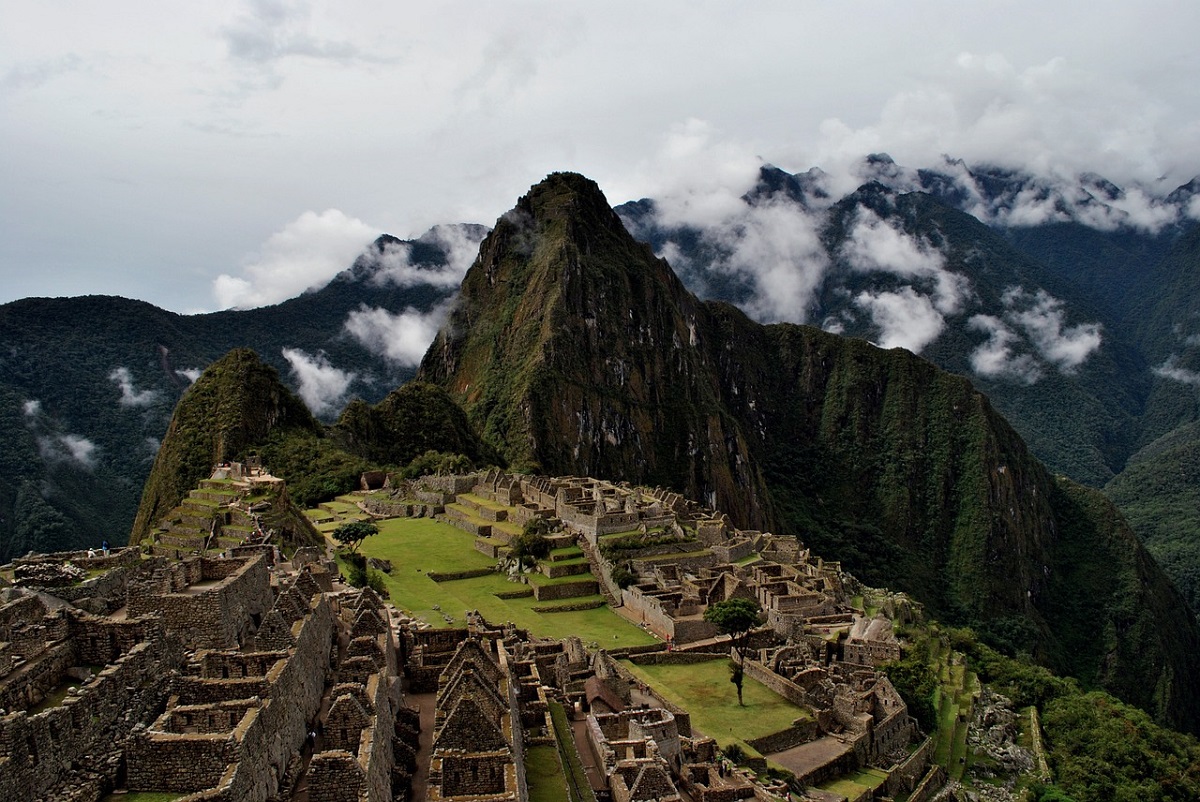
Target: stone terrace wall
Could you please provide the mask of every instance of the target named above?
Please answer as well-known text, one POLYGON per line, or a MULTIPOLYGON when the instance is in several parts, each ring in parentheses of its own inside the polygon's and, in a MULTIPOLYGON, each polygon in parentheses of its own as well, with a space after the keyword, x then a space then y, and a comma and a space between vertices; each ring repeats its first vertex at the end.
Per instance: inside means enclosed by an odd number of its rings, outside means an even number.
POLYGON ((298 751, 307 733, 307 724, 319 709, 335 626, 332 608, 327 597, 320 595, 311 615, 293 624, 296 647, 292 656, 282 668, 258 717, 251 723, 240 743, 237 770, 229 785, 231 798, 240 802, 264 802, 277 790, 291 754, 298 751))
POLYGON ((760 682, 782 697, 794 704, 805 707, 811 706, 809 697, 802 688, 784 677, 771 670, 757 661, 748 658, 744 663, 744 670, 746 675, 760 682))
MULTIPOLYGON (((260 707, 248 711, 232 732, 216 735, 175 734, 159 730, 140 734, 128 752, 129 787, 133 790, 163 789, 182 793, 195 792, 188 800, 221 800, 225 802, 263 802, 276 793, 291 755, 298 751, 307 733, 307 723, 317 712, 323 691, 335 625, 330 599, 321 594, 311 614, 293 623, 292 631, 297 645, 286 663, 275 662, 268 674, 269 694, 260 707), (181 773, 171 786, 162 786, 163 765, 181 773), (230 746, 217 752, 209 741, 219 738, 230 746), (189 770, 184 759, 188 754, 195 761, 189 770), (214 769, 217 760, 224 760, 219 773, 214 769)), ((182 687, 197 688, 200 684, 185 680, 182 687)))
POLYGON ((59 705, 34 716, 19 712, 0 718, 0 799, 27 800, 51 798, 47 791, 70 774, 72 765, 87 762, 88 757, 104 754, 122 741, 133 722, 146 719, 161 700, 161 693, 153 685, 145 686, 146 678, 160 675, 166 666, 176 664, 180 656, 169 650, 162 640, 137 645, 113 665, 106 667, 76 696, 69 696, 59 705))
POLYGON ((216 585, 196 593, 184 592, 163 594, 152 602, 162 616, 166 628, 184 638, 195 647, 221 649, 238 647, 239 637, 250 615, 264 615, 273 603, 265 556, 259 556, 244 560, 200 560, 201 575, 221 580, 216 585))
POLYGON ((69 668, 77 664, 77 652, 70 642, 60 642, 39 655, 34 661, 25 664, 17 676, 9 676, 0 688, 0 708, 7 710, 24 710, 37 704, 60 683, 69 668))

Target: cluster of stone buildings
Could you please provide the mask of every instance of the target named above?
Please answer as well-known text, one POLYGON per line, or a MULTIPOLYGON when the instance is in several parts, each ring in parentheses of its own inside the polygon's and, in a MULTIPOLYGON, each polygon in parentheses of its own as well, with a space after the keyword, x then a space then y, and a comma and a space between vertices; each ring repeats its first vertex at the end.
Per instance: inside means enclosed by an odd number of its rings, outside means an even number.
POLYGON ((761 773, 767 761, 812 747, 812 755, 793 768, 795 790, 871 765, 890 770, 886 794, 909 791, 927 771, 929 744, 913 750, 916 732, 902 700, 878 666, 900 655, 889 617, 865 615, 864 591, 835 564, 813 557, 796 539, 734 529, 724 517, 671 493, 580 478, 524 477, 495 473, 429 478, 419 485, 371 491, 362 507, 377 514, 438 516, 471 532, 488 548, 503 553, 505 540, 531 520, 545 519, 557 545, 576 543, 587 557, 580 582, 602 590, 626 618, 659 636, 661 643, 627 656, 635 662, 683 663, 727 659, 728 647, 702 615, 709 605, 733 598, 753 599, 765 614, 745 662, 745 673, 807 711, 787 728, 751 742, 757 774, 724 759, 715 740, 692 730, 691 716, 640 682, 624 662, 575 638, 552 642, 473 614, 461 630, 418 627, 372 592, 344 587, 325 548, 302 547, 286 562, 272 545, 241 542, 175 559, 157 548, 33 556, 4 567, 17 583, 0 589, 0 799, 40 798, 95 802, 114 789, 167 791, 185 800, 381 802, 422 798, 440 802, 523 802, 529 798, 529 754, 577 755, 583 768, 565 773, 600 802, 784 800, 788 784, 761 773))
MULTIPOLYGON (((768 757, 811 744, 810 754, 792 765, 799 786, 816 784, 867 766, 884 767, 895 777, 887 791, 909 791, 928 769, 928 742, 915 750, 917 731, 900 696, 878 667, 901 656, 892 621, 916 615, 915 606, 903 596, 882 594, 860 586, 839 564, 815 557, 795 538, 735 529, 727 518, 673 493, 578 477, 529 477, 492 472, 467 476, 429 477, 418 486, 380 491, 376 505, 395 504, 396 497, 411 497, 407 514, 438 516, 493 544, 498 528, 481 529, 481 519, 462 512, 476 509, 490 521, 546 519, 588 555, 591 571, 621 614, 661 638, 672 654, 649 656, 656 661, 688 660, 697 653, 721 654, 717 628, 702 617, 711 604, 734 598, 752 599, 762 609, 763 625, 754 636, 756 647, 746 659, 746 673, 812 714, 752 745, 768 757), (866 613, 871 600, 879 602, 892 617, 866 613), (504 507, 483 508, 480 500, 504 507)), ((612 688, 620 667, 582 666, 589 688, 560 686, 562 695, 588 709, 607 710, 589 722, 593 750, 608 772, 608 792, 621 799, 637 785, 634 768, 654 765, 641 784, 662 790, 659 774, 678 785, 703 779, 728 784, 718 764, 682 763, 680 742, 667 738, 635 749, 625 744, 630 732, 646 732, 648 720, 676 723, 687 711, 630 714, 630 698, 612 688)), ((732 798, 725 791, 710 798, 732 798)))
POLYGON ((273 547, 248 548, 227 558, 144 559, 134 547, 100 558, 65 553, 25 559, 48 566, 72 564, 97 575, 69 587, 3 587, 0 597, 0 799, 96 800, 115 788, 173 792, 189 802, 289 800, 300 789, 311 799, 383 802, 407 797, 415 739, 411 711, 403 711, 397 645, 389 614, 374 591, 340 588, 321 550, 300 550, 290 563, 275 565, 273 547))

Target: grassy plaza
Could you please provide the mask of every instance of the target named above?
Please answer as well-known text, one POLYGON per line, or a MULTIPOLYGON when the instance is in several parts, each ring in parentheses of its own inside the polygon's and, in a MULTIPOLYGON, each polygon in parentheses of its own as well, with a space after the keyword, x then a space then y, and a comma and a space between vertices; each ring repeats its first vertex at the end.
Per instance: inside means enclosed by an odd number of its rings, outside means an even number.
MULTIPOLYGON (((434 582, 427 572, 452 573, 482 569, 495 565, 496 561, 475 550, 473 536, 451 525, 425 518, 392 518, 378 521, 380 532, 364 541, 360 549, 366 556, 392 561, 392 573, 383 575, 394 605, 438 627, 461 626, 467 610, 477 610, 492 623, 510 621, 540 637, 561 638, 576 634, 586 642, 610 649, 656 643, 656 639, 604 606, 589 610, 545 613, 534 612, 533 607, 567 605, 601 598, 593 597, 569 599, 558 602, 539 602, 531 597, 503 599, 496 595, 516 592, 529 587, 498 573, 473 578, 434 582), (444 616, 453 617, 452 623, 445 621, 444 616)), ((554 581, 535 573, 529 581, 547 584, 581 578, 573 577, 554 581)))
POLYGON ((637 665, 625 663, 632 672, 664 698, 690 712, 693 728, 714 739, 723 747, 731 743, 737 743, 753 753, 746 741, 780 731, 790 726, 795 719, 811 717, 809 712, 793 704, 749 676, 745 677, 743 689, 744 707, 738 704, 736 689, 730 681, 729 661, 724 658, 706 662, 684 665, 637 665))

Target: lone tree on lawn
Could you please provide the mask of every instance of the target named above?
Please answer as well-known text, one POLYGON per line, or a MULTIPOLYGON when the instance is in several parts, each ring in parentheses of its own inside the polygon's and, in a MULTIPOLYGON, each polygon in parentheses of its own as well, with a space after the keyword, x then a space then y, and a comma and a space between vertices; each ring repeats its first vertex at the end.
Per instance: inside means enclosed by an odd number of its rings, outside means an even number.
POLYGON ((332 535, 338 542, 349 547, 352 553, 356 552, 362 541, 367 537, 377 534, 379 530, 376 524, 365 521, 354 521, 342 525, 333 530, 332 535))
POLYGON ((739 704, 743 706, 744 657, 749 631, 760 623, 760 608, 756 602, 745 598, 733 598, 709 605, 703 616, 704 620, 714 624, 722 634, 730 635, 735 658, 731 666, 731 682, 736 686, 739 704))

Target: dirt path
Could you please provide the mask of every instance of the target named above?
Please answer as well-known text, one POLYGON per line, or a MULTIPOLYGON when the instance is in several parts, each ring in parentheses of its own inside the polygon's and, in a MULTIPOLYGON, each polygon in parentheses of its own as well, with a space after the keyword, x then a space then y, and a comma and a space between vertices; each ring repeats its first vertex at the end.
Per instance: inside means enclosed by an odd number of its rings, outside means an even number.
POLYGON ((418 748, 416 755, 416 770, 412 779, 412 799, 416 802, 423 802, 427 798, 433 731, 435 719, 436 693, 424 693, 422 694, 408 694, 405 699, 405 705, 419 709, 420 730, 418 748))

